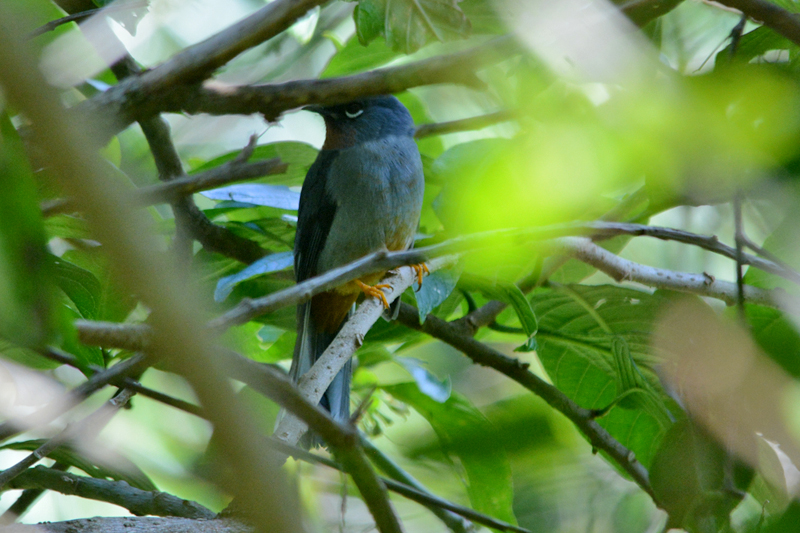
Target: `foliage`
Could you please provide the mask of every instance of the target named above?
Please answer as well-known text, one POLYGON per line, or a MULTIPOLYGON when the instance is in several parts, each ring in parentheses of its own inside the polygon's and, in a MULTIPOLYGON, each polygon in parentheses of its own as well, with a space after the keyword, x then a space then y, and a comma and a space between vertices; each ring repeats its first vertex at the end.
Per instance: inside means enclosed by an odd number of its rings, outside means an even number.
MULTIPOLYGON (((797 312, 800 259, 800 75, 797 39, 704 2, 614 2, 613 13, 589 23, 579 13, 547 11, 541 2, 512 4, 479 0, 363 0, 327 4, 263 44, 254 41, 206 86, 301 79, 284 87, 292 96, 305 77, 328 80, 309 89, 319 103, 343 97, 331 88, 339 79, 384 68, 390 80, 418 126, 486 115, 478 128, 467 120, 418 140, 427 185, 416 248, 451 241, 462 254, 455 266, 433 272, 401 298, 419 322, 378 321, 360 342, 352 381, 359 428, 383 454, 434 494, 528 531, 654 531, 669 525, 692 533, 794 531, 799 510, 791 480, 798 475, 798 390, 800 347, 797 312), (576 230, 573 223, 590 221, 650 224, 717 236, 776 267, 771 271, 742 264, 742 287, 736 287, 736 261, 702 248, 700 237, 678 242, 655 241, 631 230, 610 238, 576 230), (744 339, 708 374, 694 375, 675 361, 710 358, 727 339, 714 337, 715 331, 735 331, 744 339), (734 398, 757 398, 730 423, 747 443, 715 430, 706 416, 734 398), (394 66, 412 67, 431 58, 443 60, 435 83, 418 72, 403 82, 394 66), (672 314, 689 300, 701 312, 688 318, 712 340, 702 345, 672 314), (473 336, 481 349, 512 358, 517 371, 509 373, 469 352, 473 336), (497 55, 497 37, 511 34, 518 42, 497 55), (452 58, 478 47, 469 63, 452 58), (463 251, 458 238, 479 235, 463 251)), ((151 324, 159 318, 127 282, 139 275, 116 262, 91 229, 81 197, 65 212, 47 213, 47 203, 69 196, 56 179, 58 166, 37 143, 36 129, 10 98, 0 103, 0 412, 0 474, 100 402, 98 391, 79 389, 133 354, 123 342, 89 342, 79 334, 86 324, 109 328, 151 324), (66 401, 62 391, 78 387, 81 412, 34 418, 66 401)), ((249 123, 194 113, 169 116, 175 148, 189 176, 278 157, 286 171, 192 195, 191 199, 141 208, 159 239, 148 253, 169 258, 183 274, 181 291, 199 295, 205 319, 294 286, 291 269, 299 189, 318 152, 322 124, 302 113, 286 113, 279 125, 263 123, 265 112, 239 93, 249 123), (264 257, 246 265, 211 242, 238 237, 257 244, 264 257), (243 149, 252 133, 262 133, 257 146, 243 149)), ((166 395, 175 409, 137 395, 102 434, 80 436, 35 461, 146 491, 162 490, 221 511, 229 501, 218 443, 191 405, 198 397, 167 361, 152 361, 129 378, 166 395)), ((68 22, 30 41, 61 98, 79 116, 81 103, 99 101, 121 72, 108 66, 104 48, 126 50, 144 68, 154 67, 222 28, 170 3, 123 5, 96 0, 129 34, 104 43, 85 25, 68 22), (177 10, 169 23, 160 11, 177 10)), ((218 342, 258 362, 287 370, 297 337, 295 307, 283 305, 225 331, 218 342)), ((296 519, 327 531, 342 520, 348 531, 373 524, 365 509, 328 504, 354 486, 323 467, 290 463, 283 470, 297 480, 305 515, 296 519)), ((165 175, 162 146, 145 137, 147 127, 129 126, 99 151, 109 178, 130 190, 156 185, 165 175)), ((26 33, 63 15, 95 8, 91 1, 39 0, 10 7, 26 33)), ((251 386, 237 397, 253 413, 259 435, 269 436, 280 408, 251 386)), ((392 497, 407 530, 458 529, 452 522, 392 497)), ((23 518, 32 522, 94 515, 59 511, 58 497, 49 495, 23 518)), ((211 71, 170 87, 197 108, 196 87, 211 71)), ((145 105, 134 93, 118 113, 146 122, 135 110, 145 105)), ((173 108, 175 96, 155 92, 156 111, 173 108)), ((364 78, 355 78, 346 95, 371 90, 364 78)), ((20 494, 0 487, 3 510, 20 494)), ((242 15, 262 2, 231 2, 242 15)), ((795 2, 775 1, 776 6, 797 12, 795 2)), ((238 18, 217 9, 226 26, 238 18)), ((0 73, 0 86, 15 84, 0 73)), ((239 94, 226 87, 218 96, 239 94)))

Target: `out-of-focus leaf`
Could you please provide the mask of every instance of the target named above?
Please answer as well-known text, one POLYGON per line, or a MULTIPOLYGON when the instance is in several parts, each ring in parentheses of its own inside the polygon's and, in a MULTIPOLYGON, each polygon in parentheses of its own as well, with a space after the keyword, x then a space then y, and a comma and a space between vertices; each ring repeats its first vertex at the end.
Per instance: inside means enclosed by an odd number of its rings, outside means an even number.
POLYGON ((414 294, 418 309, 420 319, 420 323, 424 323, 427 316, 438 306, 448 298, 456 286, 461 273, 460 268, 456 267, 454 268, 438 270, 423 278, 422 286, 418 288, 414 283, 415 290, 414 294))
POLYGON ((56 237, 70 239, 88 239, 90 235, 86 221, 75 216, 67 215, 57 215, 45 219, 44 227, 48 237, 51 238, 56 237))
POLYGON ((736 48, 736 52, 732 57, 731 52, 732 45, 730 44, 715 55, 715 68, 719 68, 728 64, 734 61, 737 62, 747 63, 771 50, 787 50, 791 49, 798 50, 798 47, 785 37, 776 32, 770 28, 762 26, 742 36, 739 40, 736 48))
POLYGON ((423 362, 417 359, 405 357, 396 357, 395 360, 409 372, 414 379, 420 392, 426 395, 438 403, 443 403, 450 398, 452 387, 449 377, 440 380, 426 368, 423 366, 423 362))
POLYGON ((383 38, 374 39, 365 46, 361 43, 357 37, 353 36, 342 49, 334 55, 320 76, 322 78, 336 77, 372 69, 387 63, 401 54, 389 48, 383 38))
POLYGON ((732 489, 745 490, 752 479, 753 470, 736 461, 732 470, 727 467, 728 461, 733 461, 713 438, 689 420, 685 419, 675 424, 668 430, 661 443, 650 468, 650 478, 653 489, 659 502, 669 514, 669 527, 686 527, 690 531, 724 531, 729 521, 729 514, 740 501, 744 493, 737 495, 732 489), (715 527, 709 530, 708 523, 713 523, 715 527))
POLYGON ((522 291, 515 284, 502 282, 492 282, 477 276, 463 274, 458 284, 465 291, 479 291, 488 297, 511 305, 516 313, 523 330, 528 337, 525 343, 515 349, 515 351, 526 352, 535 350, 537 346, 535 336, 538 331, 538 321, 535 313, 522 291))
MULTIPOLYGON (((137 304, 137 299, 127 291, 117 278, 110 271, 107 259, 103 256, 93 251, 75 250, 69 250, 62 255, 61 260, 91 273, 99 281, 99 289, 96 312, 96 319, 110 321, 123 321, 137 304)), ((88 281, 87 287, 92 288, 92 282, 88 281)))
POLYGON ((93 320, 97 319, 102 289, 100 282, 91 272, 60 258, 51 257, 56 283, 73 302, 83 318, 93 320))
POLYGON ((131 36, 135 36, 138 25, 149 10, 149 0, 126 0, 123 2, 116 0, 94 0, 94 3, 100 7, 103 7, 114 4, 115 9, 109 10, 106 15, 119 23, 131 36), (126 1, 130 5, 130 9, 124 9, 126 1))
POLYGON ((462 395, 453 393, 447 401, 439 403, 420 391, 415 384, 408 383, 382 387, 386 392, 411 406, 431 424, 445 452, 457 457, 464 471, 468 495, 474 509, 516 525, 516 519, 513 512, 513 490, 511 484, 511 470, 505 450, 499 446, 493 436, 495 431, 493 425, 462 395))
POLYGON ((105 366, 105 363, 101 349, 95 346, 89 346, 79 341, 77 330, 74 324, 76 319, 82 318, 80 314, 71 307, 65 305, 61 307, 60 347, 64 350, 76 356, 79 362, 86 366, 90 365, 105 366))
MULTIPOLYGON (((537 354, 554 385, 583 407, 591 409, 603 409, 612 404, 617 396, 617 377, 613 360, 612 342, 615 337, 622 337, 627 344, 630 356, 644 379, 661 397, 673 415, 677 416, 680 411, 666 396, 653 369, 658 359, 651 353, 650 336, 655 318, 660 309, 669 302, 669 293, 648 293, 612 286, 571 286, 564 290, 538 290, 531 296, 531 304, 539 322, 537 354)), ((598 422, 625 446, 632 450, 643 465, 648 466, 664 433, 664 429, 658 419, 642 410, 632 410, 614 406, 598 422)))
POLYGON ((39 354, 35 351, 30 349, 18 346, 0 338, 0 358, 6 359, 34 369, 43 370, 48 370, 59 367, 60 364, 39 354))
POLYGON ((381 34, 385 35, 386 41, 393 50, 398 50, 408 54, 417 50, 432 40, 444 41, 467 38, 471 33, 471 25, 464 12, 460 9, 456 0, 360 0, 354 15, 359 40, 363 44, 367 44, 381 34))
POLYGON ((22 345, 35 345, 43 342, 51 335, 54 324, 53 305, 54 293, 49 262, 47 258, 45 233, 34 182, 25 155, 22 143, 7 114, 0 111, 0 207, 1 218, 0 223, 0 334, 14 343, 22 345))
MULTIPOLYGON (((254 150, 250 159, 251 161, 271 159, 277 157, 289 166, 285 173, 267 176, 254 181, 262 183, 268 183, 278 185, 295 186, 300 185, 316 157, 318 150, 306 143, 291 141, 286 141, 257 146, 254 150)), ((214 168, 241 155, 241 150, 226 153, 192 169, 192 174, 214 168)))
MULTIPOLYGON (((158 489, 143 471, 134 464, 123 457, 118 455, 114 457, 114 466, 106 465, 100 465, 84 456, 78 451, 67 445, 62 445, 47 456, 52 459, 61 463, 80 469, 90 476, 97 479, 108 479, 126 482, 133 487, 146 491, 154 491, 158 489)), ((46 439, 35 439, 26 441, 20 441, 0 446, 0 449, 5 449, 27 451, 34 451, 45 443, 46 439)))
POLYGON ((293 263, 293 252, 281 252, 279 253, 271 254, 256 261, 237 273, 220 279, 215 290, 214 298, 217 302, 225 300, 230 294, 238 283, 251 278, 290 267, 293 263))
POLYGON ((265 184, 251 183, 245 184, 236 184, 202 192, 201 194, 209 198, 217 200, 230 200, 288 210, 298 210, 300 193, 289 189, 288 187, 265 184))

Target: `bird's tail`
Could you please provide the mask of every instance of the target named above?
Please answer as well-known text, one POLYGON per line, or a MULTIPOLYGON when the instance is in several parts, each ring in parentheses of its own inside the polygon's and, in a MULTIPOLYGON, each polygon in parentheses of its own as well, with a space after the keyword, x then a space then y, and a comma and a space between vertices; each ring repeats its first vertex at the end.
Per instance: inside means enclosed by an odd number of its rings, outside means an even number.
MULTIPOLYGON (((310 302, 297 306, 298 337, 295 347, 290 373, 292 380, 296 383, 301 376, 307 372, 330 344, 338 332, 330 333, 323 331, 317 327, 310 311, 311 307, 310 302)), ((341 371, 337 374, 320 401, 320 405, 327 409, 335 420, 343 422, 348 421, 350 416, 350 397, 351 361, 348 361, 341 371)))

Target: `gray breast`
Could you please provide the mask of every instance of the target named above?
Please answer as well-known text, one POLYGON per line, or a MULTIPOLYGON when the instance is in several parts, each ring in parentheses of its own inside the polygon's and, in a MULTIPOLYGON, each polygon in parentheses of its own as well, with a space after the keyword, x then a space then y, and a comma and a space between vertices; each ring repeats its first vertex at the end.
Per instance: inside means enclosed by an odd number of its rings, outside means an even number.
POLYGON ((372 252, 387 248, 395 250, 410 248, 419 221, 424 185, 421 161, 416 145, 410 137, 391 136, 382 139, 371 141, 343 150, 332 164, 326 184, 327 193, 338 203, 334 220, 319 261, 320 272, 348 263, 372 252))

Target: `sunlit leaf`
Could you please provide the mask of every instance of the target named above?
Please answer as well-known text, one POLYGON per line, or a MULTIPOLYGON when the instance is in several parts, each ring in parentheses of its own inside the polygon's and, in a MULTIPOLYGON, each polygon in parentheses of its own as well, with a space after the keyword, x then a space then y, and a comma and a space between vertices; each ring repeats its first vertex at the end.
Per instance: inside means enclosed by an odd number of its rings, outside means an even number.
POLYGON ((393 50, 399 50, 405 53, 411 53, 433 40, 443 41, 466 38, 470 34, 471 24, 455 0, 360 0, 354 14, 358 37, 362 44, 367 44, 381 34, 385 35, 386 41, 393 50))
POLYGON ((395 360, 409 372, 414 379, 420 392, 426 395, 437 402, 443 403, 450 398, 452 386, 449 377, 440 380, 426 368, 423 366, 423 362, 414 358, 402 357, 396 357, 395 360))
POLYGON ((298 210, 300 193, 291 190, 287 187, 265 184, 249 183, 247 184, 237 184, 201 192, 204 196, 217 200, 228 200, 288 210, 298 210))
POLYGON ((214 296, 215 301, 223 301, 228 297, 238 283, 264 274, 284 269, 293 265, 293 252, 279 252, 281 253, 271 254, 262 258, 251 264, 239 272, 235 274, 221 278, 218 283, 214 296))

